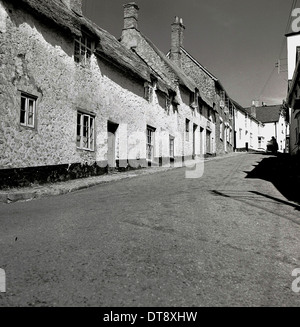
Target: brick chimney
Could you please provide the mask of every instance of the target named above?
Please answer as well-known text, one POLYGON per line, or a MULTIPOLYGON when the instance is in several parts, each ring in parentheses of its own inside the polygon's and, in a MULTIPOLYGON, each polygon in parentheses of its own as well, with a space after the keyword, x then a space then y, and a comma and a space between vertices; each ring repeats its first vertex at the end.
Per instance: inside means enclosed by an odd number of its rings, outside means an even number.
POLYGON ((138 13, 139 9, 138 5, 134 2, 130 2, 130 3, 124 5, 124 26, 123 30, 131 29, 135 29, 138 30, 138 13))
POLYGON ((251 117, 252 115, 255 119, 256 117, 256 109, 258 106, 258 101, 254 100, 253 102, 252 100, 251 113, 251 117))
POLYGON ((175 22, 171 25, 171 46, 170 59, 176 63, 180 68, 181 66, 181 52, 180 47, 184 46, 183 45, 184 33, 185 27, 183 24, 183 19, 176 16, 175 18, 175 22))
POLYGON ((72 10, 79 15, 82 16, 82 0, 62 0, 63 3, 71 10, 72 10))

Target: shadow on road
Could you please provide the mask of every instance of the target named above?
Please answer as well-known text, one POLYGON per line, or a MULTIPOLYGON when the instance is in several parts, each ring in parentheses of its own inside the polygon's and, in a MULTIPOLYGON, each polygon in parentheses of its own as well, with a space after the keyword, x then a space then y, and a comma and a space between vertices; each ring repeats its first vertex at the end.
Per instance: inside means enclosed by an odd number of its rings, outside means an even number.
MULTIPOLYGON (((280 193, 290 201, 296 202, 300 204, 300 194, 299 190, 300 182, 300 157, 291 157, 288 155, 278 155, 278 156, 265 157, 262 161, 258 162, 254 169, 250 172, 244 172, 247 173, 246 178, 255 179, 260 179, 265 180, 272 183, 276 187, 280 193)), ((270 197, 266 195, 260 194, 266 197, 270 197)), ((280 199, 276 199, 279 201, 282 201, 280 199)), ((299 210, 298 206, 295 207, 299 210)), ((284 203, 288 205, 288 202, 284 203)))

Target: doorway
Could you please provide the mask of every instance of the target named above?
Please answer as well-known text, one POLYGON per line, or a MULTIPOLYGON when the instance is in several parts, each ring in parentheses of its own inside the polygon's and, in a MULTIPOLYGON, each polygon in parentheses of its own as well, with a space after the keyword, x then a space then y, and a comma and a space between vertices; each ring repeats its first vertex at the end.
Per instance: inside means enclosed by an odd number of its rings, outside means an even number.
POLYGON ((198 127, 195 123, 193 126, 193 159, 195 159, 196 155, 196 132, 198 127))
POLYGON ((108 121, 107 125, 108 139, 108 153, 107 151, 108 167, 116 168, 116 147, 117 133, 119 125, 115 123, 108 121))

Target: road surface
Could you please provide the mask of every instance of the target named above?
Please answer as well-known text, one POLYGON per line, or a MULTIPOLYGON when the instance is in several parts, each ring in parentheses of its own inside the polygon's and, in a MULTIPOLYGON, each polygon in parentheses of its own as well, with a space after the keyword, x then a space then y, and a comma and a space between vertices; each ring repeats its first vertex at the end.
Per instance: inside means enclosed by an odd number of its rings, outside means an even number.
POLYGON ((300 219, 299 206, 286 200, 271 183, 261 179, 245 178, 265 156, 256 154, 243 154, 233 157, 213 160, 205 163, 205 173, 201 179, 185 179, 185 167, 151 175, 142 176, 98 186, 66 195, 51 197, 33 201, 0 205, 0 267, 6 272, 6 293, 0 293, 0 306, 127 306, 281 306, 300 306, 300 293, 292 292, 293 270, 300 267, 300 219))

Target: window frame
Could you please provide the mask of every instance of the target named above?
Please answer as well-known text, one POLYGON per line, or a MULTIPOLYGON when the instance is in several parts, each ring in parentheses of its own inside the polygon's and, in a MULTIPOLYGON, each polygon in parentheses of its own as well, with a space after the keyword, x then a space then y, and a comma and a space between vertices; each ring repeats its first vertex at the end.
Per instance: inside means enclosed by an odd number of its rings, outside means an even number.
POLYGON ((82 111, 78 110, 77 112, 76 121, 76 145, 77 149, 87 151, 94 152, 95 150, 95 114, 82 111), (84 118, 88 118, 88 124, 84 125, 84 118), (78 124, 78 118, 80 115, 80 124, 78 124), (84 142, 84 141, 84 137, 86 137, 88 141, 84 142), (78 127, 80 130, 80 136, 78 133, 78 127), (85 126, 87 126, 86 130, 84 131, 85 126), (88 145, 88 147, 85 146, 86 142, 88 145), (92 134, 91 131, 91 127, 92 129, 92 134), (92 125, 91 123, 92 120, 92 125), (85 136, 84 134, 85 131, 85 136), (79 141, 79 146, 78 144, 79 141))
POLYGON ((29 128, 34 129, 36 128, 36 121, 37 105, 37 101, 38 97, 27 93, 25 92, 21 92, 20 97, 21 98, 20 105, 20 118, 19 120, 20 126, 29 128), (32 115, 33 116, 29 117, 30 110, 30 106, 29 103, 31 100, 33 104, 32 109, 32 115), (22 99, 25 99, 24 110, 22 110, 22 99), (22 122, 22 112, 24 112, 24 122, 22 122), (33 118, 32 119, 32 124, 29 123, 29 118, 33 118))
POLYGON ((220 140, 222 140, 223 142, 224 136, 224 123, 222 119, 220 119, 220 140))
POLYGON ((90 62, 93 52, 94 47, 94 43, 92 39, 89 35, 88 35, 84 33, 83 32, 81 36, 76 36, 74 39, 74 59, 75 63, 80 64, 84 66, 89 66, 90 62), (76 46, 78 46, 78 50, 79 52, 77 55, 76 50, 76 46), (86 42, 81 42, 84 40, 86 42), (88 45, 89 42, 90 48, 88 45), (87 53, 88 54, 90 55, 88 57, 87 53))
POLYGON ((153 127, 149 125, 147 125, 146 128, 146 159, 151 162, 154 161, 154 157, 155 141, 155 133, 156 129, 153 127), (150 139, 150 144, 149 142, 150 139), (150 153, 150 157, 149 155, 150 153))

